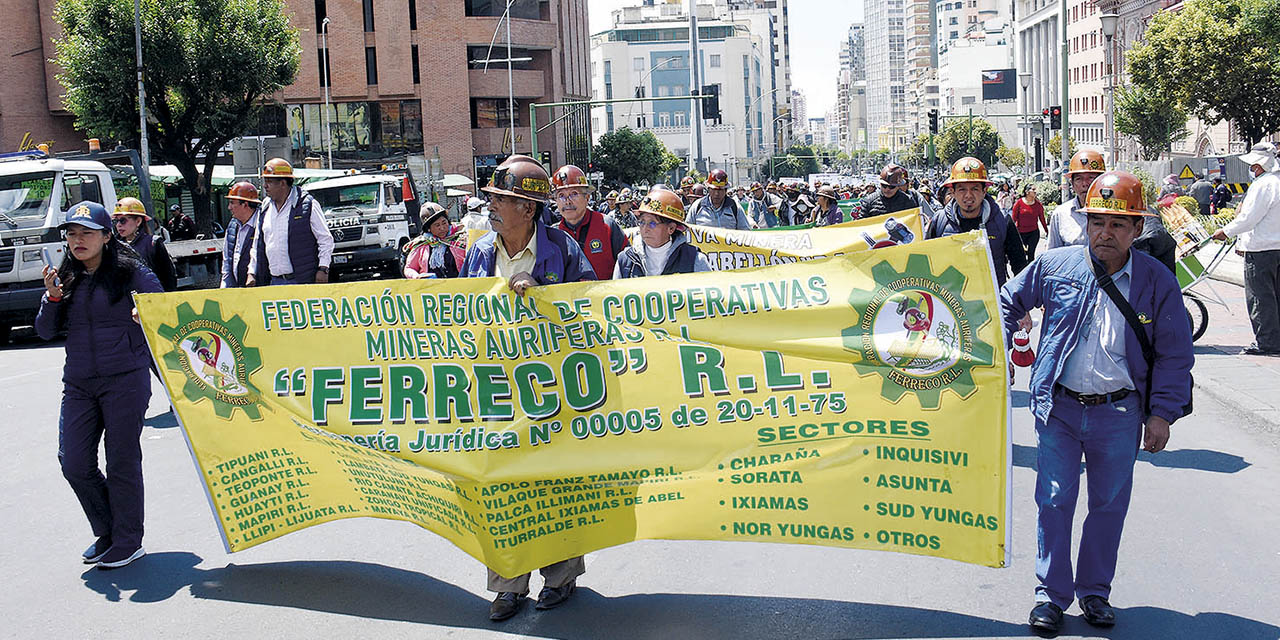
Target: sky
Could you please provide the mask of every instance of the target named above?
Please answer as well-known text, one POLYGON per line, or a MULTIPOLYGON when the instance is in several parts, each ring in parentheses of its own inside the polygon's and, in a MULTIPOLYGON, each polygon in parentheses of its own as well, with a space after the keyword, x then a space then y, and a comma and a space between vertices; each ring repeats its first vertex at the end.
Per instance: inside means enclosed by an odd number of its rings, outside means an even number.
MULTIPOLYGON (((790 0, 788 4, 790 23, 791 64, 793 89, 801 91, 807 97, 809 117, 819 117, 834 106, 839 65, 839 48, 850 24, 862 20, 864 0, 790 0)), ((589 0, 589 24, 592 34, 607 29, 612 25, 611 12, 619 7, 641 5, 641 0, 589 0)))

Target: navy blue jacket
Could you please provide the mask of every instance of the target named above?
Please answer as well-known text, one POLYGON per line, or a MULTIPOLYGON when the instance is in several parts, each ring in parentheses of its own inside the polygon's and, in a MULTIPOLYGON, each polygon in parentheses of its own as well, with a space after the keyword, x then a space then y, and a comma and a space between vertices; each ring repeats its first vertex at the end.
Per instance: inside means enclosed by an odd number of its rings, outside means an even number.
MULTIPOLYGON (((1097 298, 1098 284, 1087 247, 1071 246, 1046 251, 1000 290, 1001 311, 1007 341, 1017 329, 1017 323, 1032 308, 1044 308, 1043 326, 1036 359, 1031 372, 1031 410, 1039 422, 1046 422, 1052 406, 1053 389, 1061 375, 1066 359, 1079 340, 1082 327, 1097 298)), ((1156 259, 1140 251, 1131 250, 1132 270, 1128 299, 1141 321, 1155 352, 1154 368, 1149 370, 1135 333, 1126 322, 1125 339, 1126 363, 1138 394, 1145 395, 1147 378, 1151 377, 1150 412, 1172 423, 1183 415, 1181 410, 1191 399, 1191 370, 1194 358, 1190 329, 1178 282, 1172 273, 1156 259)))
MULTIPOLYGON (((45 293, 35 323, 36 332, 45 340, 52 339, 60 329, 66 329, 64 379, 81 379, 117 375, 150 366, 151 358, 141 326, 132 320, 133 301, 128 292, 114 304, 110 304, 108 292, 91 277, 80 283, 59 302, 51 302, 45 293)), ((129 290, 138 293, 157 293, 163 290, 156 276, 143 265, 134 274, 129 290)))
MULTIPOLYGON (((534 232, 537 238, 535 262, 530 274, 538 284, 545 285, 596 280, 594 269, 577 243, 560 229, 550 228, 540 221, 535 221, 534 232)), ((468 251, 460 275, 462 277, 491 277, 495 275, 498 232, 492 232, 482 237, 468 251)))
MULTIPOLYGON (((986 216, 980 225, 987 236, 996 275, 997 286, 1001 286, 1007 281, 1009 268, 1015 275, 1023 270, 1028 262, 1024 248, 1011 216, 1000 208, 993 198, 985 196, 986 216)), ((958 234, 966 231, 962 227, 956 203, 954 201, 935 214, 925 230, 926 240, 958 234)))

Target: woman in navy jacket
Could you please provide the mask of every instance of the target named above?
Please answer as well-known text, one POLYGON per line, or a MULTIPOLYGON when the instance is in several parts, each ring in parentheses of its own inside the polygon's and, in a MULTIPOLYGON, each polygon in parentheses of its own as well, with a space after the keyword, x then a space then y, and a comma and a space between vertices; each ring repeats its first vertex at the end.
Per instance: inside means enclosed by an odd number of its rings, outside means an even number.
POLYGON ((143 485, 140 437, 150 393, 149 367, 151 359, 141 327, 135 322, 131 292, 162 292, 161 284, 133 250, 112 236, 110 216, 100 204, 82 201, 67 211, 67 221, 59 227, 65 231, 68 253, 57 271, 47 266, 44 271, 45 292, 35 326, 41 338, 50 339, 61 329, 67 332, 59 440, 61 469, 81 504, 97 539, 83 554, 83 562, 105 568, 122 567, 143 556, 143 485), (106 476, 99 470, 97 456, 99 441, 105 439, 106 476))

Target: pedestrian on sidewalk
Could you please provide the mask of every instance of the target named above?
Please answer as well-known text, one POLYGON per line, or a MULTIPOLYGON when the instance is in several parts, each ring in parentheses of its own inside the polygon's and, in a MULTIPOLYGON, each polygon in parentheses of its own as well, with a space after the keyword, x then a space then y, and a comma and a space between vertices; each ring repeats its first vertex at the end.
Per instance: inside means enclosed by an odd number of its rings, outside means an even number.
POLYGON ((1033 183, 1027 183, 1023 188, 1023 195, 1013 203, 1011 213, 1029 261, 1034 259, 1040 236, 1040 229, 1048 230, 1048 225, 1044 213, 1044 205, 1038 200, 1038 196, 1033 183))
POLYGON ((1037 479, 1035 493, 1038 516, 1035 606, 1029 615, 1029 625, 1038 632, 1057 633, 1061 628, 1064 610, 1077 600, 1086 623, 1107 628, 1117 621, 1109 602, 1123 526, 1131 497, 1134 465, 1139 447, 1153 454, 1165 449, 1171 423, 1184 415, 1191 399, 1190 373, 1194 360, 1190 330, 1176 277, 1155 259, 1131 248, 1149 214, 1143 198, 1141 182, 1130 173, 1115 171, 1102 174, 1091 186, 1086 201, 1088 244, 1048 250, 1002 288, 999 299, 1008 341, 1032 308, 1044 308, 1042 334, 1031 376, 1031 403, 1037 431, 1037 479), (1074 577, 1071 558, 1073 518, 1078 496, 1082 455, 1087 477, 1088 504, 1074 577))
POLYGON ((153 362, 142 329, 134 319, 132 292, 161 293, 161 283, 130 248, 112 235, 110 217, 102 205, 87 201, 72 205, 59 229, 65 232, 67 251, 60 268, 44 267, 43 278, 46 289, 34 324, 38 335, 49 341, 60 331, 67 332, 58 455, 62 472, 82 506, 96 540, 82 553, 82 562, 104 568, 120 568, 146 555, 142 545, 144 513, 141 434, 151 388, 148 371, 153 362), (98 461, 99 444, 105 440, 106 474, 101 473, 98 461))
POLYGON ((1254 146, 1250 153, 1240 156, 1241 160, 1250 165, 1254 178, 1234 219, 1215 233, 1213 238, 1222 241, 1239 236, 1237 250, 1244 253, 1244 279, 1246 303, 1256 342, 1242 350, 1240 354, 1280 356, 1280 168, 1275 145, 1265 142, 1254 146))

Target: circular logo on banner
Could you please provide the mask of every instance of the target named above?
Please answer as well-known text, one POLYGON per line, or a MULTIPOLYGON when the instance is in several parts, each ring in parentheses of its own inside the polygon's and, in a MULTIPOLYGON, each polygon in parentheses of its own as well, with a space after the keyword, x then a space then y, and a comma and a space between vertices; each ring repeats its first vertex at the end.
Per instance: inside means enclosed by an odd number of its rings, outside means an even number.
POLYGON ((848 301, 858 315, 858 322, 842 331, 845 347, 857 354, 853 367, 861 375, 881 375, 884 379, 880 395, 895 404, 907 393, 914 393, 923 409, 940 408, 942 390, 949 389, 963 400, 977 390, 970 371, 973 367, 993 365, 994 348, 977 338, 976 331, 991 319, 982 301, 966 301, 960 297, 967 279, 955 267, 949 267, 939 276, 933 275, 927 255, 911 255, 904 272, 899 272, 885 260, 871 269, 877 287, 872 290, 853 290, 848 301))
POLYGON ((229 420, 237 408, 254 420, 260 420, 259 391, 249 380, 249 375, 262 367, 259 349, 245 346, 243 342, 248 326, 237 316, 223 321, 219 304, 212 300, 206 300, 202 314, 196 315, 189 303, 179 304, 177 326, 161 325, 157 333, 173 347, 163 357, 164 364, 170 370, 180 372, 187 378, 181 393, 194 404, 205 398, 211 402, 215 414, 229 420))

